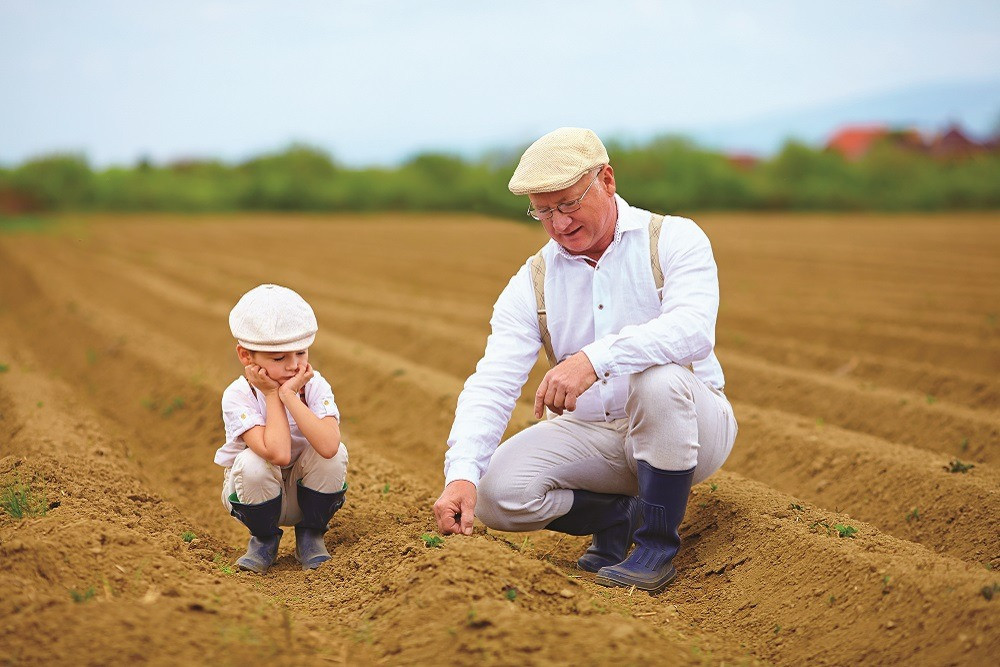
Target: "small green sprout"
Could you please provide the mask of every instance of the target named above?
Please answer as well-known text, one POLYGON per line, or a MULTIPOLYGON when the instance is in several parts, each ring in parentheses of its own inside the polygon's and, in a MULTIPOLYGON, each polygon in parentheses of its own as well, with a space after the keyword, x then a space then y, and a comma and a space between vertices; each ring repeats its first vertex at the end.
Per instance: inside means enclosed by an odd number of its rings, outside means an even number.
POLYGON ((5 373, 9 371, 10 370, 10 366, 9 365, 4 363, 0 363, 0 373, 5 373))
POLYGON ((174 412, 184 407, 185 403, 183 398, 175 396, 172 400, 170 404, 163 409, 162 414, 164 416, 169 416, 174 412))
POLYGON ((969 438, 965 437, 966 438, 963 438, 960 444, 960 448, 962 452, 966 452, 968 450, 969 444, 969 438))
POLYGON ((944 466, 945 470, 951 473, 960 473, 965 474, 976 465, 963 463, 957 458, 949 462, 948 466, 944 466))
POLYGON ((992 600, 995 594, 1000 591, 1000 584, 995 583, 990 586, 985 586, 981 589, 981 593, 986 600, 992 600))
POLYGON ((181 534, 181 538, 185 543, 189 543, 196 538, 196 534, 191 531, 185 531, 181 534))
POLYGON ((381 494, 384 496, 388 494, 390 490, 390 485, 387 481, 387 483, 385 483, 381 490, 381 494))
POLYGON ((780 624, 775 624, 774 629, 773 631, 776 636, 780 631, 782 627, 780 624))
POLYGON ((836 599, 834 595, 830 595, 828 599, 828 605, 832 607, 835 603, 836 599))
POLYGON ((216 554, 213 559, 213 561, 221 572, 228 575, 232 575, 235 574, 235 570, 232 565, 227 562, 218 554, 216 554))
POLYGON ((12 482, 0 487, 0 508, 17 520, 25 517, 44 516, 48 509, 48 501, 43 491, 32 489, 31 485, 25 483, 16 476, 12 482))
POLYGON ((790 503, 788 507, 790 509, 796 510, 799 511, 803 511, 803 506, 802 508, 801 504, 795 503, 790 503))
POLYGON ((504 589, 504 594, 507 600, 512 601, 512 602, 516 600, 518 593, 517 588, 513 586, 509 586, 504 589))
POLYGON ((82 593, 74 589, 69 591, 74 602, 79 603, 88 601, 95 596, 95 591, 92 586, 82 593))
POLYGON ((914 520, 920 520, 919 508, 915 506, 906 514, 905 519, 908 523, 914 520))
POLYGON ((711 483, 710 486, 710 492, 714 492, 718 489, 718 485, 715 483, 711 483))
POLYGON ((839 524, 835 524, 834 528, 838 533, 840 538, 852 538, 859 531, 854 527, 849 525, 839 524))
POLYGON ((890 577, 889 575, 885 575, 882 580, 882 594, 884 595, 889 593, 889 587, 890 577))
POLYGON ((935 396, 931 394, 927 394, 925 398, 928 405, 933 405, 937 400, 935 396))
POLYGON ((445 540, 440 536, 429 533, 425 533, 420 536, 420 538, 425 544, 426 548, 441 548, 445 540))

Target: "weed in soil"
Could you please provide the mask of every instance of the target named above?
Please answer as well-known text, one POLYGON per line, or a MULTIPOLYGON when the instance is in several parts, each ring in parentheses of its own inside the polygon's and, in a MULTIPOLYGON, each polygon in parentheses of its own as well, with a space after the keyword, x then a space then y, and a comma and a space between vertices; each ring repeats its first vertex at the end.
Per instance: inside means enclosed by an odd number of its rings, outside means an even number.
POLYGON ((906 514, 905 519, 908 523, 914 520, 920 520, 920 516, 918 507, 914 507, 906 514))
POLYGON ((10 370, 10 366, 9 365, 4 363, 0 363, 0 373, 5 373, 9 371, 10 370))
POLYGON ((512 602, 516 600, 518 593, 516 587, 512 586, 507 586, 504 590, 504 594, 507 600, 512 601, 512 602))
POLYGON ((184 542, 189 543, 196 538, 196 534, 191 531, 185 531, 181 534, 181 538, 184 542))
POLYGON ((184 407, 185 403, 183 398, 175 396, 172 400, 170 404, 163 409, 162 414, 164 417, 169 416, 174 412, 184 407))
POLYGON ((223 559, 221 555, 217 554, 213 557, 213 562, 223 574, 231 575, 235 574, 235 568, 230 564, 223 559))
POLYGON ((981 593, 986 600, 992 600, 995 594, 1000 591, 1000 584, 995 583, 991 586, 985 586, 981 589, 981 593))
POLYGON ((23 483, 19 477, 15 477, 13 482, 0 487, 0 507, 14 518, 19 519, 26 517, 39 516, 45 515, 48 509, 48 502, 45 493, 32 488, 30 484, 23 483))
POLYGON ((838 532, 840 538, 853 538, 858 531, 857 529, 852 526, 848 525, 840 524, 835 524, 833 528, 838 532))
POLYGON ((963 463, 957 458, 949 462, 948 466, 944 466, 945 470, 951 473, 960 473, 965 474, 976 465, 963 463))

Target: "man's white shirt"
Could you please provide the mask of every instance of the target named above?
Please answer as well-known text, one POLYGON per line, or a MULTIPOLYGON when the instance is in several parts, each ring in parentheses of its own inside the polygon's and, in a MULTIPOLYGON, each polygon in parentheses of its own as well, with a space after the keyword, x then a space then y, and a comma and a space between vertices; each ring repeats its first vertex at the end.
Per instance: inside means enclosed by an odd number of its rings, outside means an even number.
MULTIPOLYGON (((596 265, 571 254, 551 239, 542 249, 546 270, 544 290, 548 327, 557 361, 583 350, 593 365, 599 380, 579 397, 573 417, 588 421, 608 421, 624 418, 629 376, 652 366, 672 363, 692 365, 697 378, 720 390, 724 384, 723 371, 714 353, 716 319, 719 303, 717 268, 708 238, 694 222, 683 217, 665 216, 658 247, 664 278, 661 303, 652 274, 649 233, 650 212, 630 206, 616 194, 618 217, 614 239, 596 265)), ((460 394, 445 461, 446 484, 459 479, 478 483, 505 431, 517 399, 541 348, 534 289, 530 277, 529 258, 504 289, 495 305, 485 353, 460 394)))

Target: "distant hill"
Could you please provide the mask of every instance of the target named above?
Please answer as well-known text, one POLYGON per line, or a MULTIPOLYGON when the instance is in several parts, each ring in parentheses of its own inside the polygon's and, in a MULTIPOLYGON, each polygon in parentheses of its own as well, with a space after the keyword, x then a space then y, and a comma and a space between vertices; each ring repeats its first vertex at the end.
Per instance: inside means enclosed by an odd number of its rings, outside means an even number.
POLYGON ((775 153, 788 138, 795 138, 814 145, 823 144, 837 128, 850 123, 873 124, 882 123, 892 126, 914 127, 925 132, 940 131, 952 122, 957 122, 974 137, 984 138, 1000 126, 1000 79, 991 81, 953 82, 907 88, 888 93, 845 101, 837 104, 803 108, 799 111, 783 113, 737 124, 691 129, 682 132, 703 146, 728 151, 748 152, 765 155, 775 153))

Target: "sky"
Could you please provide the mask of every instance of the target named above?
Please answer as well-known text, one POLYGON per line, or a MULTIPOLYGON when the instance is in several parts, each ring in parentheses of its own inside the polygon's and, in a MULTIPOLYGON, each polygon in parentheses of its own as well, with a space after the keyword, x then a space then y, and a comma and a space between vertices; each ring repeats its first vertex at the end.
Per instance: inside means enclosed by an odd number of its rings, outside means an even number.
POLYGON ((755 2, 657 2, 652 0, 459 2, 452 0, 275 1, 159 1, 0 0, 0 164, 16 164, 31 156, 60 151, 80 152, 99 165, 211 157, 235 161, 302 141, 324 148, 344 165, 393 164, 420 151, 437 150, 470 154, 491 149, 512 150, 561 125, 590 127, 602 136, 637 140, 669 132, 697 132, 918 86, 958 81, 1000 81, 1000 2, 955 0, 951 2, 846 0, 836 3, 759 0, 755 2))

